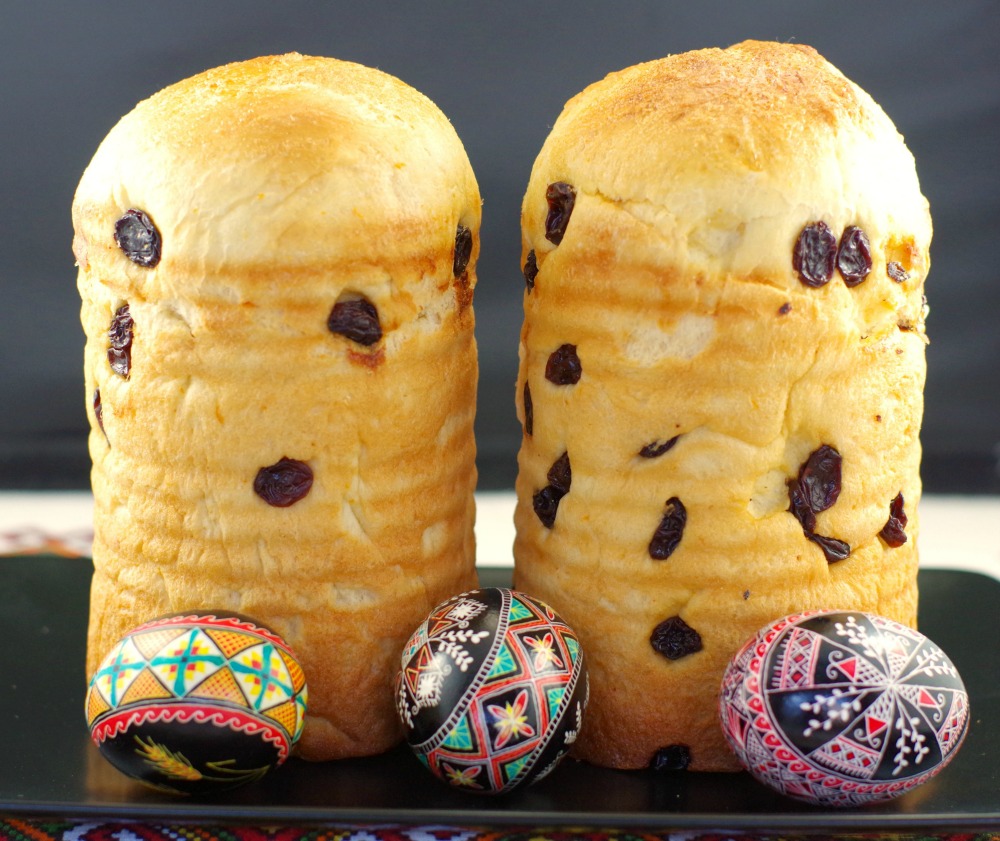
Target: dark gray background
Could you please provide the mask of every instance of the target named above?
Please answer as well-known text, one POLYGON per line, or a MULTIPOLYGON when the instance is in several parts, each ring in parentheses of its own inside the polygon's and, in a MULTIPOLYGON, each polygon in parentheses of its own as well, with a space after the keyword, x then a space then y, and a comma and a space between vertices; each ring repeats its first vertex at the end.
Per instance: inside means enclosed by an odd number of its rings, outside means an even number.
POLYGON ((481 370, 478 439, 482 488, 512 487, 520 432, 512 407, 523 284, 519 269, 519 206, 531 164, 565 100, 612 70, 676 52, 756 38, 809 43, 880 101, 913 150, 936 226, 929 283, 931 343, 923 436, 926 490, 941 492, 1000 491, 1000 328, 1000 57, 1000 6, 995 2, 700 2, 532 3, 274 2, 270 0, 122 4, 42 1, 3 4, 0 23, 0 488, 87 487, 86 420, 82 376, 82 345, 71 243, 70 205, 77 181, 104 134, 137 102, 176 80, 229 61, 294 50, 358 61, 392 73, 428 95, 449 116, 467 147, 485 201, 476 303, 481 370))

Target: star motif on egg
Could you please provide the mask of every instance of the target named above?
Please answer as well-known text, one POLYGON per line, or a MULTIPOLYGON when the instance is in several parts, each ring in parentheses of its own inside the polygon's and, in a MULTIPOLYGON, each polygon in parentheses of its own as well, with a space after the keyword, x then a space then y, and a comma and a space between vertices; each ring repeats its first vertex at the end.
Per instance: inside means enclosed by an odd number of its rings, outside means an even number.
POLYGON ((520 690, 513 703, 507 701, 503 707, 491 704, 487 706, 487 710, 493 719, 493 724, 497 729, 496 747, 501 748, 514 739, 533 736, 535 731, 529 722, 526 712, 528 701, 528 694, 526 690, 520 690))
POLYGON ((556 653, 553 633, 546 633, 541 637, 525 637, 524 640, 531 649, 533 656, 533 664, 536 671, 541 671, 550 665, 559 668, 563 668, 563 663, 556 653))
POLYGON ((482 767, 476 766, 464 768, 457 768, 447 763, 442 763, 442 765, 447 781, 453 785, 470 788, 482 789, 482 787, 475 779, 480 773, 482 767))

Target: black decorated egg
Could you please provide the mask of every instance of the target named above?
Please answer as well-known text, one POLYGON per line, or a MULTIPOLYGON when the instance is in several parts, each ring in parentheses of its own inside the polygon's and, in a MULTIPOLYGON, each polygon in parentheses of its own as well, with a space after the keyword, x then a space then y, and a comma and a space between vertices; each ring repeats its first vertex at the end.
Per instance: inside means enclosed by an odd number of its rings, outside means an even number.
POLYGON ((943 651, 920 632, 882 617, 858 612, 815 611, 788 616, 761 630, 739 650, 724 673, 719 704, 722 727, 728 742, 746 769, 756 778, 784 795, 823 806, 855 806, 892 799, 933 778, 955 755, 965 736, 969 718, 969 698, 957 669, 943 651))
POLYGON ((416 630, 403 651, 396 686, 397 709, 413 752, 431 772, 457 789, 485 793, 507 792, 542 778, 554 769, 573 743, 581 727, 588 696, 588 679, 582 650, 574 631, 548 606, 520 592, 491 586, 454 597, 437 606, 416 630))
POLYGON ((86 716, 92 738, 104 757, 120 771, 158 790, 178 794, 197 794, 254 781, 285 761, 302 733, 307 700, 306 680, 295 654, 279 636, 247 617, 218 611, 190 613, 158 618, 133 629, 109 652, 90 680, 86 701, 86 716))

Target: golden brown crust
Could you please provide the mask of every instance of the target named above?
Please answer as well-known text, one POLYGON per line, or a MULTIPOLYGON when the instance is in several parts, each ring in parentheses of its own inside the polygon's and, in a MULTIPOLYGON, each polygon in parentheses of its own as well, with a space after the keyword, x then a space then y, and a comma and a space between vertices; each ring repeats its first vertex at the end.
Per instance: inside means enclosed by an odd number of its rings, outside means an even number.
POLYGON ((929 263, 930 219, 910 155, 892 124, 874 102, 808 47, 749 42, 724 50, 704 50, 632 67, 593 85, 568 103, 537 158, 522 207, 523 259, 533 250, 540 270, 525 297, 517 396, 522 422, 526 382, 534 405, 532 432, 522 440, 517 483, 516 586, 552 604, 578 632, 590 662, 592 698, 576 752, 595 763, 628 768, 646 766, 660 747, 686 744, 695 770, 736 769, 716 721, 716 698, 723 667, 741 643, 763 625, 792 611, 818 607, 868 610, 912 624, 916 617, 917 516, 924 353, 922 288, 929 263), (792 266, 792 250, 803 226, 823 220, 837 236, 854 224, 870 237, 873 267, 865 282, 849 289, 838 273, 821 289, 804 286, 792 266), (811 452, 825 443, 843 455, 842 491, 835 505, 817 515, 815 531, 850 543, 850 558, 831 564, 789 511, 788 485, 811 452), (653 650, 648 638, 656 624, 676 614, 701 634, 703 650, 671 662, 653 650), (549 529, 534 512, 533 501, 554 461, 568 452, 573 480, 549 529), (545 237, 546 187, 557 180, 572 184, 577 195, 566 234, 557 246, 545 237), (653 560, 649 543, 674 497, 688 512, 682 540, 667 560, 653 560), (576 385, 555 385, 544 376, 549 354, 563 343, 575 344, 583 373, 576 385), (909 517, 905 545, 891 549, 878 536, 900 491, 909 517), (655 459, 638 455, 644 445, 678 436, 675 446, 655 459), (889 260, 903 263, 910 278, 899 284, 886 274, 889 260))
POLYGON ((228 65, 180 82, 142 103, 110 132, 80 182, 73 209, 84 330, 87 395, 100 390, 104 431, 90 409, 95 504, 94 575, 88 669, 137 623, 174 610, 219 608, 247 613, 284 636, 306 669, 311 704, 299 753, 314 760, 375 753, 399 740, 391 684, 405 640, 434 603, 475 585, 474 538, 476 348, 472 307, 480 214, 479 190, 462 145, 444 115, 420 93, 379 71, 331 59, 287 55, 228 65), (315 474, 309 494, 289 507, 270 507, 252 489, 257 471, 284 457, 305 461, 315 474), (131 263, 114 241, 114 221, 133 206, 146 211, 162 235, 162 260, 152 269, 131 263), (368 298, 378 312, 383 338, 367 347, 328 330, 326 320, 340 296, 368 298), (113 373, 107 359, 109 323, 124 302, 135 320, 129 378, 113 373), (458 279, 452 270, 457 226, 472 230, 472 260, 458 279))

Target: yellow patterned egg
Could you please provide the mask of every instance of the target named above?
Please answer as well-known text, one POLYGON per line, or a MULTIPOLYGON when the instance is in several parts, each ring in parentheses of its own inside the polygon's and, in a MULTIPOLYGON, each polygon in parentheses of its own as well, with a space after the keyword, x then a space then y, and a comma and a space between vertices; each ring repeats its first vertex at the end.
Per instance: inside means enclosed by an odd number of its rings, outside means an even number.
POLYGON ((157 618, 132 630, 109 652, 89 681, 85 712, 92 739, 104 757, 120 771, 157 790, 178 794, 197 794, 254 781, 285 761, 302 733, 307 701, 306 679, 294 652, 278 635, 246 616, 220 611, 199 611, 157 618))

